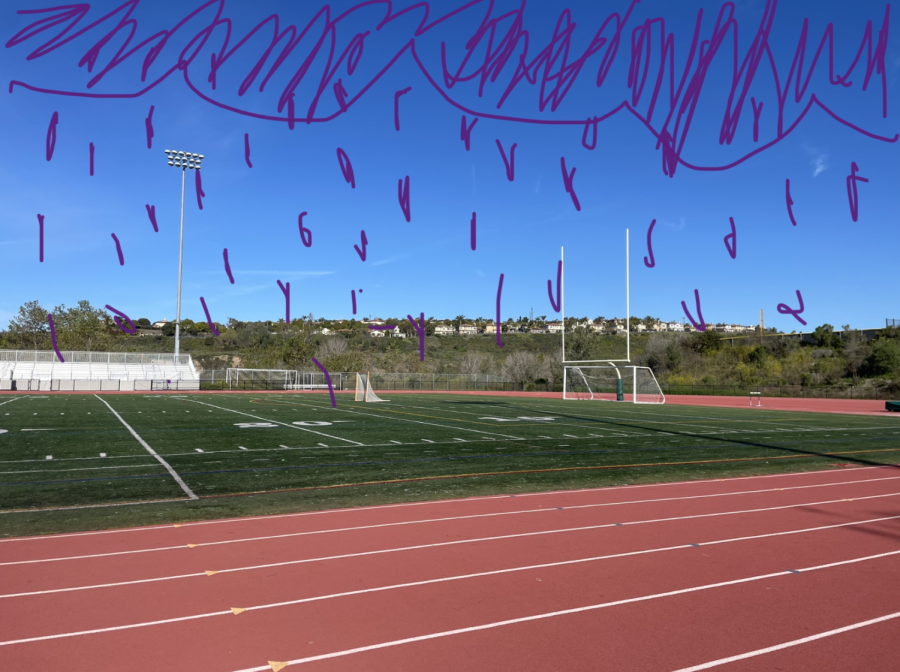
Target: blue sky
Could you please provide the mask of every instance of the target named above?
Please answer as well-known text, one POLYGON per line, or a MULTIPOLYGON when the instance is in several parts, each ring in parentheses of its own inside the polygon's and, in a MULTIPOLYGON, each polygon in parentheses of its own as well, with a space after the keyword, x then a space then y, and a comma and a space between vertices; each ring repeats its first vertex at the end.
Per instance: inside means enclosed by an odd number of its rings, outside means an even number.
MULTIPOLYGON (((667 73, 649 127, 644 123, 659 68, 660 22, 652 23, 647 84, 634 106, 598 123, 596 149, 582 147, 583 125, 534 123, 583 120, 607 114, 634 95, 627 83, 635 28, 659 18, 674 41, 675 86, 683 75, 700 9, 700 40, 711 40, 722 3, 642 1, 627 17, 619 47, 601 87, 596 78, 609 42, 586 59, 557 104, 540 105, 544 66, 533 68, 536 84, 523 79, 497 108, 523 53, 528 64, 550 45, 563 8, 569 9, 568 66, 581 57, 610 13, 628 13, 629 1, 562 3, 530 0, 523 6, 520 35, 506 64, 479 94, 479 76, 448 84, 442 75, 442 44, 448 72, 456 73, 490 6, 484 1, 415 36, 422 8, 376 29, 387 7, 377 4, 351 13, 334 27, 335 60, 359 33, 369 31, 352 75, 345 61, 326 83, 315 113, 316 123, 263 120, 223 108, 285 119, 278 100, 324 31, 322 17, 259 92, 283 41, 243 96, 238 89, 271 40, 271 23, 217 68, 215 90, 209 81, 211 55, 220 53, 227 31, 223 22, 186 68, 162 77, 191 39, 212 23, 217 8, 231 23, 230 49, 265 18, 277 13, 281 25, 305 26, 324 4, 228 1, 208 7, 173 34, 141 82, 141 66, 152 42, 87 87, 126 41, 124 28, 97 51, 92 73, 78 63, 114 26, 126 10, 58 49, 39 51, 63 24, 11 45, 10 38, 47 14, 17 15, 16 10, 44 5, 6 0, 1 7, 6 48, 0 51, 0 70, 9 79, 40 89, 108 97, 52 94, 9 85, 0 98, 4 160, 0 166, 0 320, 4 325, 22 303, 35 298, 48 308, 84 299, 152 320, 175 317, 180 175, 166 164, 164 148, 202 152, 203 210, 198 208, 192 171, 186 182, 183 317, 203 320, 202 295, 215 321, 282 318, 285 302, 276 281, 291 282, 291 315, 351 317, 351 289, 360 290, 357 317, 399 315, 494 317, 499 276, 503 272, 502 319, 529 313, 553 316, 545 283, 555 275, 561 245, 566 249, 566 314, 624 316, 624 230, 631 230, 631 313, 682 321, 682 300, 694 311, 694 289, 698 289, 705 320, 752 324, 764 308, 767 324, 788 331, 807 328, 775 309, 780 302, 798 308, 796 289, 802 293, 808 329, 825 322, 872 328, 900 315, 895 292, 899 251, 897 144, 870 138, 813 107, 795 128, 771 146, 729 170, 700 171, 683 164, 667 177, 654 133, 673 129, 667 73), (852 221, 845 185, 852 161, 859 165, 859 221, 852 221), (461 106, 477 114, 469 152, 460 138, 461 106), (410 176, 411 222, 406 221, 397 198, 397 181, 410 176), (356 188, 345 182, 335 152, 342 147, 352 162, 356 188), (46 161, 45 144, 52 113, 59 115, 53 159, 46 161), (561 177, 560 157, 570 170, 581 211, 577 211, 561 177), (507 154, 516 142, 514 180, 509 182, 496 140, 507 154), (736 259, 724 246, 731 216, 738 232, 736 259), (297 226, 300 212, 314 236, 311 247, 303 246, 297 226), (351 102, 343 113, 332 88, 339 78, 351 102), (645 266, 648 227, 653 220, 654 268, 645 266), (38 212, 45 217, 44 263, 39 262, 38 212), (789 222, 784 180, 790 179, 796 228, 789 222), (410 86, 399 102, 400 132, 394 129, 394 93, 410 86), (365 263, 354 251, 363 229, 369 241, 365 263), (469 249, 471 212, 477 212, 477 250, 469 249), (378 79, 376 75, 412 40, 421 68, 408 48, 378 79), (229 283, 221 256, 227 247, 236 284, 229 283), (148 150, 145 121, 152 105, 154 138, 148 150), (144 206, 154 205, 159 231, 155 233, 144 206), (125 264, 120 267, 112 233, 121 241, 125 264), (95 145, 94 176, 89 175, 89 143, 95 145), (244 159, 244 134, 249 135, 251 169, 244 159)), ((702 81, 679 159, 692 166, 724 167, 777 138, 778 96, 767 55, 755 73, 731 142, 719 143, 735 66, 745 59, 768 6, 764 0, 742 0, 733 6, 734 21, 702 81), (755 143, 750 95, 763 104, 755 143)), ((806 18, 809 22, 804 78, 827 25, 833 23, 835 74, 848 70, 871 20, 874 48, 884 21, 885 3, 817 1, 778 4, 767 41, 783 88, 806 18)), ((888 117, 882 117, 882 76, 874 71, 865 91, 867 49, 845 85, 829 83, 827 47, 798 101, 793 84, 783 106, 783 129, 790 128, 814 95, 841 119, 877 136, 896 135, 900 52, 889 34, 884 58, 888 117)), ((161 30, 170 30, 201 2, 135 2, 132 47, 161 30)), ((327 68, 328 38, 294 91, 295 116, 304 117, 327 68)), ((69 36, 122 4, 95 2, 69 36)), ((484 64, 488 36, 481 37, 461 73, 471 74, 484 64)), ((496 20, 521 5, 497 0, 489 17, 496 20)), ((497 22, 493 48, 513 26, 513 15, 497 22)), ((429 22, 463 3, 432 3, 429 22)), ((331 19, 354 7, 353 3, 332 3, 331 19)), ((394 15, 413 3, 395 2, 394 15)), ((699 69, 696 55, 687 80, 699 69)), ((613 38, 614 23, 600 37, 613 38)), ((561 57, 548 70, 559 73, 561 57)))

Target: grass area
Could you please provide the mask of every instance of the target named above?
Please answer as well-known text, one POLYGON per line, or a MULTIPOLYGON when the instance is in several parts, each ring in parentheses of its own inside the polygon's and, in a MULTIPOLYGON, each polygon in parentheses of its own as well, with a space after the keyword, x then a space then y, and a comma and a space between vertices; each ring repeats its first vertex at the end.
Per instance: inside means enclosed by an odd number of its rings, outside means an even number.
POLYGON ((148 395, 28 395, 0 398, 0 537, 245 515, 481 495, 834 468, 835 463, 891 464, 900 456, 900 425, 889 418, 680 406, 657 406, 489 396, 386 394, 389 404, 357 404, 342 394, 333 410, 326 394, 208 394, 148 395), (126 427, 123 421, 180 476, 197 499, 191 500, 174 477, 126 427), (41 511, 31 509, 95 505, 91 508, 41 511))

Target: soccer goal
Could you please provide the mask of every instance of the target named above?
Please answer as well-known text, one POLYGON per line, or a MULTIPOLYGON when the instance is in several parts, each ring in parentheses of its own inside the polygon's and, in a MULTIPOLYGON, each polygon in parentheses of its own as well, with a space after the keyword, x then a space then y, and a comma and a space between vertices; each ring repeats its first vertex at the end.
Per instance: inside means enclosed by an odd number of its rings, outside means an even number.
POLYGON ((371 384, 371 377, 369 372, 357 372, 355 394, 354 401, 378 402, 389 401, 380 398, 375 394, 371 384))
POLYGON ((226 383, 230 389, 294 389, 297 382, 297 372, 291 370, 255 369, 230 368, 226 369, 226 383))
POLYGON ((564 367, 563 376, 563 399, 614 401, 651 404, 665 404, 665 397, 651 369, 647 367, 624 365, 613 366, 578 365, 564 367))

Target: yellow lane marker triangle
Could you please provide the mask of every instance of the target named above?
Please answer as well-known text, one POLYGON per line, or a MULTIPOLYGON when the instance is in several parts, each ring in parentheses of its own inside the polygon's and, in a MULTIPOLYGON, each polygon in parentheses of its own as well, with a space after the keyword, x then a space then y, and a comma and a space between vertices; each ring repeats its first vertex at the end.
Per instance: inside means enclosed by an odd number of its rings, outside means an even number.
POLYGON ((190 548, 194 548, 200 545, 196 544, 187 544, 187 547, 190 548))
POLYGON ((235 615, 237 615, 247 610, 245 609, 247 608, 236 608, 232 607, 231 610, 235 615))
POLYGON ((269 664, 273 672, 278 672, 288 666, 288 663, 286 662, 268 661, 269 664))
POLYGON ((206 570, 205 573, 207 576, 211 576, 218 573, 218 570, 215 571, 211 570, 206 570))

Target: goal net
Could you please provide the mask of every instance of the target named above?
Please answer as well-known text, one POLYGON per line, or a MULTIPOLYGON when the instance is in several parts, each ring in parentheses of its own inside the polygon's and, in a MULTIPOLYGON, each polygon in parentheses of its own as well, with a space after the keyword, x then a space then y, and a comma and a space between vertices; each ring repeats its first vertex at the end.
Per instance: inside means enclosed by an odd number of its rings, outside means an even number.
POLYGON ((388 401, 378 397, 372 388, 371 381, 371 377, 369 373, 357 372, 355 395, 354 401, 377 402, 388 401))
POLYGON ((625 365, 621 366, 606 366, 579 365, 564 367, 563 386, 563 399, 622 401, 640 403, 665 404, 665 397, 651 369, 647 367, 625 365))
POLYGON ((293 389, 297 382, 297 372, 292 370, 257 369, 227 368, 226 373, 226 382, 230 389, 293 389))

